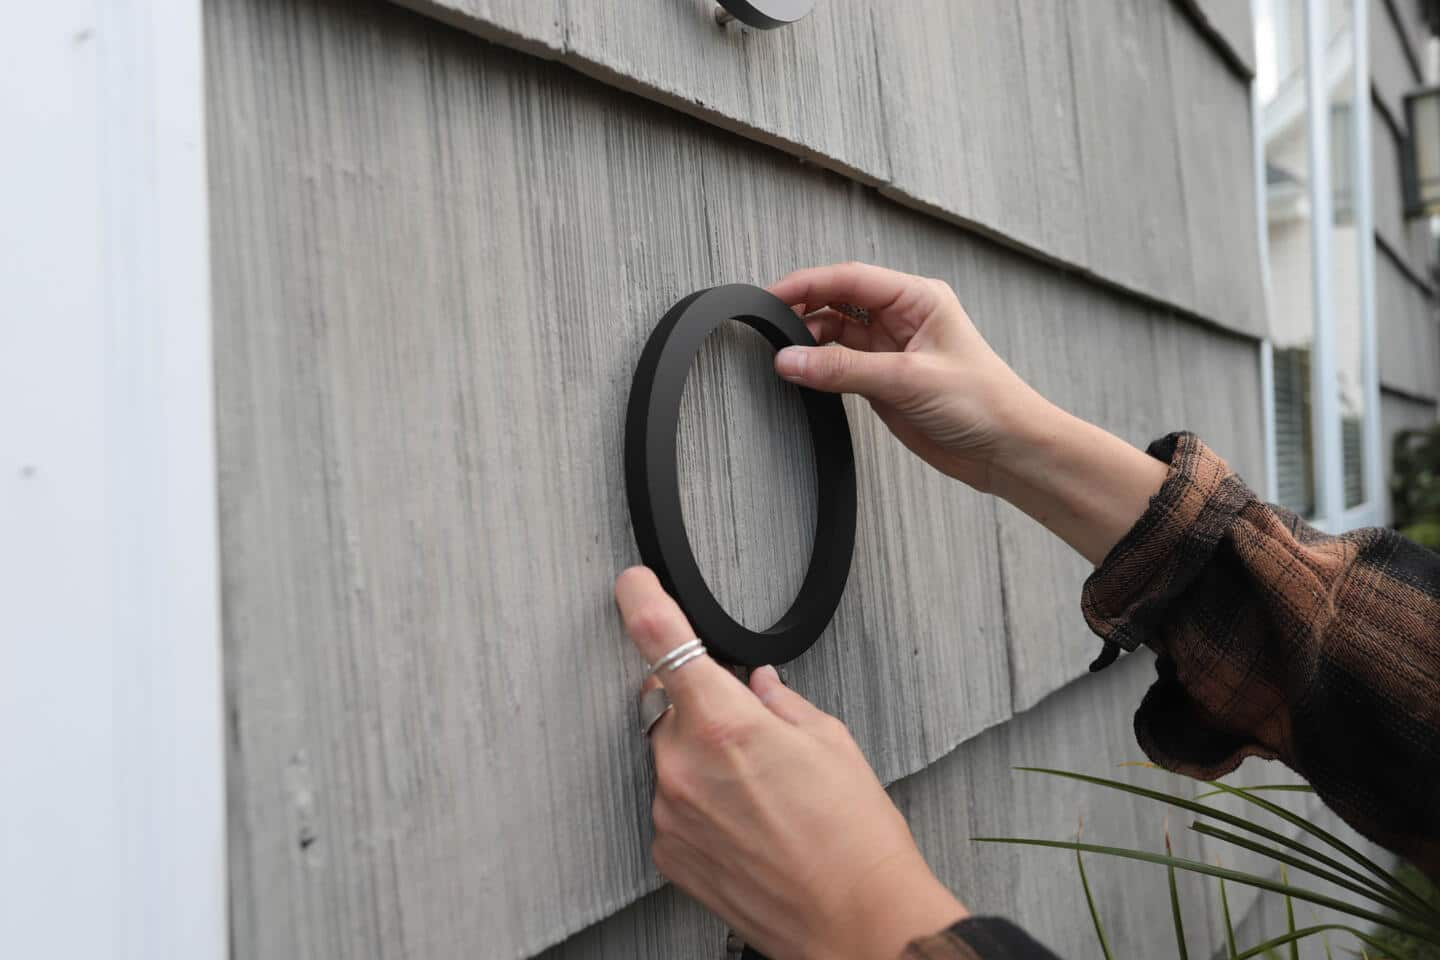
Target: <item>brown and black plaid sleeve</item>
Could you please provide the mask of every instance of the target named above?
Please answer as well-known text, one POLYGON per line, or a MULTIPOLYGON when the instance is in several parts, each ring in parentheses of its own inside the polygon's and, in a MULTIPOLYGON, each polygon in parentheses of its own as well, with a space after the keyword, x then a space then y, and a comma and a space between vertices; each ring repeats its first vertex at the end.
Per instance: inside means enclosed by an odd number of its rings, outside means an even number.
MULTIPOLYGON (((1440 879, 1440 558, 1387 529, 1368 529, 1327 537, 1282 508, 1266 505, 1197 436, 1178 432, 1153 443, 1147 452, 1170 465, 1169 476, 1143 516, 1087 581, 1081 598, 1084 615, 1107 648, 1092 670, 1143 644, 1157 652, 1157 678, 1134 716, 1137 741, 1149 758, 1168 769, 1208 780, 1225 775, 1251 754, 1281 760, 1305 777, 1327 804, 1362 834, 1411 860, 1433 879, 1440 879)), ((1051 956, 1031 940, 995 940, 990 931, 1019 932, 1002 921, 971 921, 911 945, 903 960, 989 960, 1051 956)))
POLYGON ((1003 918, 993 917, 972 917, 961 921, 950 928, 935 935, 911 942, 900 960, 1057 960, 1054 954, 1027 935, 1024 931, 1003 918))
POLYGON ((1287 511, 1263 503, 1197 436, 1180 432, 1158 440, 1147 452, 1170 465, 1169 476, 1145 513, 1085 584, 1081 607, 1092 629, 1115 648, 1134 649, 1144 643, 1158 654, 1156 679, 1134 717, 1137 740, 1150 759, 1168 769, 1208 780, 1225 775, 1249 755, 1280 759, 1307 779, 1327 804, 1363 835, 1409 859, 1432 877, 1440 877, 1440 557, 1387 529, 1364 529, 1337 536, 1322 535, 1287 511))

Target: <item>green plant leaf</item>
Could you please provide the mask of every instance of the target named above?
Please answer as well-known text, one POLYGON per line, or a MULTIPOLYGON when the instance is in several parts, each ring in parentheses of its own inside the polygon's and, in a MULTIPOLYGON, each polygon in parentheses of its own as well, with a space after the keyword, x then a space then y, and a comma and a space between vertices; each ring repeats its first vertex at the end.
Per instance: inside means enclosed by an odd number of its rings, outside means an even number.
MULTIPOLYGON (((1179 896, 1175 869, 1173 865, 1167 865, 1168 880, 1171 905, 1177 945, 1177 954, 1178 960, 1188 960, 1188 951, 1186 946, 1182 914, 1179 896)), ((1167 855, 1174 856, 1168 828, 1165 833, 1165 846, 1167 855)))
POLYGON ((1209 824, 1196 822, 1191 825, 1191 829, 1203 835, 1210 836, 1262 855, 1282 865, 1282 871, 1286 865, 1295 867, 1412 918, 1422 923, 1429 923, 1432 919, 1427 912, 1417 911, 1383 889, 1376 889, 1368 885, 1358 884, 1285 853, 1209 824))
MULTIPOLYGON (((1297 852, 1380 892, 1388 893, 1391 888, 1367 876, 1344 862, 1238 815, 1183 797, 1114 780, 1050 768, 1030 767, 1016 767, 1016 771, 1036 773, 1075 780, 1113 789, 1176 806, 1205 817, 1223 822, 1255 834, 1278 845, 1297 852)), ((1224 793, 1235 794, 1298 826, 1307 833, 1316 833, 1364 860, 1363 856, 1308 822, 1304 818, 1261 798, 1240 793, 1238 788, 1212 781, 1210 785, 1224 793)), ((1440 921, 1440 912, 1436 912, 1411 891, 1401 885, 1401 890, 1440 921)), ((1365 860, 1383 877, 1399 884, 1372 861, 1365 860)), ((1131 764, 1157 770, 1151 764, 1131 764)))
MULTIPOLYGON (((1239 788, 1235 787, 1231 789, 1246 791, 1273 792, 1288 792, 1314 794, 1314 789, 1307 785, 1281 784, 1261 785, 1239 788)), ((1225 794, 1225 790, 1213 789, 1196 795, 1194 799, 1198 801, 1225 794)))
MULTIPOLYGON (((1292 935, 1296 933, 1296 927, 1293 900, 1287 893, 1285 897, 1285 902, 1287 921, 1287 931, 1292 935)), ((1291 940, 1289 945, 1291 960, 1299 960, 1299 940, 1291 940)), ((1288 884, 1288 875, 1284 865, 1282 865, 1280 873, 1282 883, 1288 884)))
MULTIPOLYGON (((1308 937, 1334 930, 1348 933, 1370 946, 1383 950, 1385 946, 1374 938, 1355 928, 1341 924, 1323 924, 1291 931, 1267 941, 1236 955, 1235 960, 1248 960, 1288 944, 1295 944, 1308 937)), ((1325 946, 1327 958, 1330 957, 1328 939, 1325 946)))
POLYGON ((1075 854, 1083 890, 1102 952, 1105 960, 1114 960, 1088 880, 1081 852, 1077 847, 1075 854))
POLYGON ((1440 929, 1414 923, 1405 919, 1387 916, 1308 889, 1295 887, 1266 877, 1206 864, 1198 861, 1152 853, 1145 851, 1066 841, 1058 841, 1029 838, 976 837, 975 842, 993 842, 1089 852, 1162 865, 1173 864, 1176 868, 1292 896, 1297 900, 1319 905, 1392 929, 1440 946, 1440 929))
POLYGON ((1237 960, 1238 954, 1234 929, 1225 886, 1225 882, 1223 878, 1218 881, 1227 941, 1227 957, 1231 960, 1237 960))
POLYGON ((1440 914, 1413 890, 1392 873, 1331 833, 1316 825, 1307 819, 1261 797, 1217 781, 1210 781, 1210 785, 1228 794, 1239 797, 1296 826, 1306 833, 1319 839, 1352 859, 1381 880, 1389 887, 1417 905, 1433 918, 1440 920, 1440 914))

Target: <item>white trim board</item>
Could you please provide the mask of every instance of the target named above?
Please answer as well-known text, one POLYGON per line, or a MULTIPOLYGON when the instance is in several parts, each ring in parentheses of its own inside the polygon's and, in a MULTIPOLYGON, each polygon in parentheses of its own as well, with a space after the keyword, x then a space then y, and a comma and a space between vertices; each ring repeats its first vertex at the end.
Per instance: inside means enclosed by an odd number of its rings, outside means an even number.
POLYGON ((7 132, 6 176, 0 180, 0 219, 9 229, 0 277, 0 609, 0 757, 7 783, 0 795, 0 941, 7 956, 210 960, 226 953, 222 705, 200 3, 196 0, 59 0, 16 7, 0 35, 0 124, 7 132))

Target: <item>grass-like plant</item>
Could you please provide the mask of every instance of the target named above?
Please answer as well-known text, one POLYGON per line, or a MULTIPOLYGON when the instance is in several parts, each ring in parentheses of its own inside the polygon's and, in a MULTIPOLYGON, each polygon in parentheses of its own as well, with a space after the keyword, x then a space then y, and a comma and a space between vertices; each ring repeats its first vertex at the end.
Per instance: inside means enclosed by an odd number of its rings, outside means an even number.
POLYGON ((1422 546, 1440 552, 1440 424, 1424 430, 1402 431, 1396 435, 1393 446, 1392 501, 1395 525, 1402 533, 1422 546))
POLYGON ((1273 801, 1268 796, 1314 792, 1308 787, 1293 785, 1237 787, 1217 781, 1193 798, 1106 778, 1047 768, 1021 767, 1022 772, 1069 779, 1122 792, 1188 811, 1197 817, 1189 829, 1267 858, 1279 867, 1279 877, 1249 873, 1174 855, 1166 826, 1164 854, 1084 842, 1083 833, 1071 841, 1007 837, 981 837, 976 840, 1073 851, 1103 958, 1115 960, 1085 871, 1084 854, 1095 854, 1166 867, 1178 958, 1188 960, 1176 872, 1185 871, 1217 879, 1226 934, 1225 955, 1230 960, 1283 957, 1298 960, 1299 943, 1311 937, 1323 937, 1329 957, 1329 934, 1345 934, 1361 943, 1360 955, 1393 960, 1440 960, 1440 896, 1416 870, 1389 870, 1308 818, 1273 801), (1226 883, 1255 887, 1285 897, 1287 931, 1243 950, 1237 942, 1229 908, 1226 883), (1297 927, 1294 906, 1297 901, 1328 909, 1363 922, 1364 927, 1336 922, 1297 927), (1296 839, 1258 822, 1259 816, 1243 816, 1206 802, 1221 797, 1233 797, 1259 812, 1299 830, 1296 839), (1290 883, 1290 870, 1315 876, 1347 892, 1347 897, 1334 896, 1290 883))

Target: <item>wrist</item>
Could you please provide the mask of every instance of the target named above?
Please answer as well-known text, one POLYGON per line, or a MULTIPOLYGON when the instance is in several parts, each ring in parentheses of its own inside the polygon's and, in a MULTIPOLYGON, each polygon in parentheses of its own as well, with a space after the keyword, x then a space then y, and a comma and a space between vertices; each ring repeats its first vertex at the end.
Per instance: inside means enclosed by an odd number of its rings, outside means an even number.
POLYGON ((1076 431, 1089 426, 1027 387, 1028 396, 1018 397, 997 412, 997 439, 991 449, 988 463, 992 494, 1015 504, 1017 498, 1048 487, 1053 482, 1067 441, 1076 431))
POLYGON ((836 937, 823 956, 851 958, 855 960, 898 960, 908 944, 917 939, 935 934, 969 916, 969 911, 934 875, 917 853, 913 862, 891 864, 870 872, 864 884, 857 884, 843 920, 835 926, 836 937))
POLYGON ((1098 568, 1113 547, 1146 511, 1151 497, 1161 489, 1169 467, 1103 429, 1047 403, 1047 408, 1015 428, 1002 458, 991 469, 993 492, 1043 524, 1098 568))

